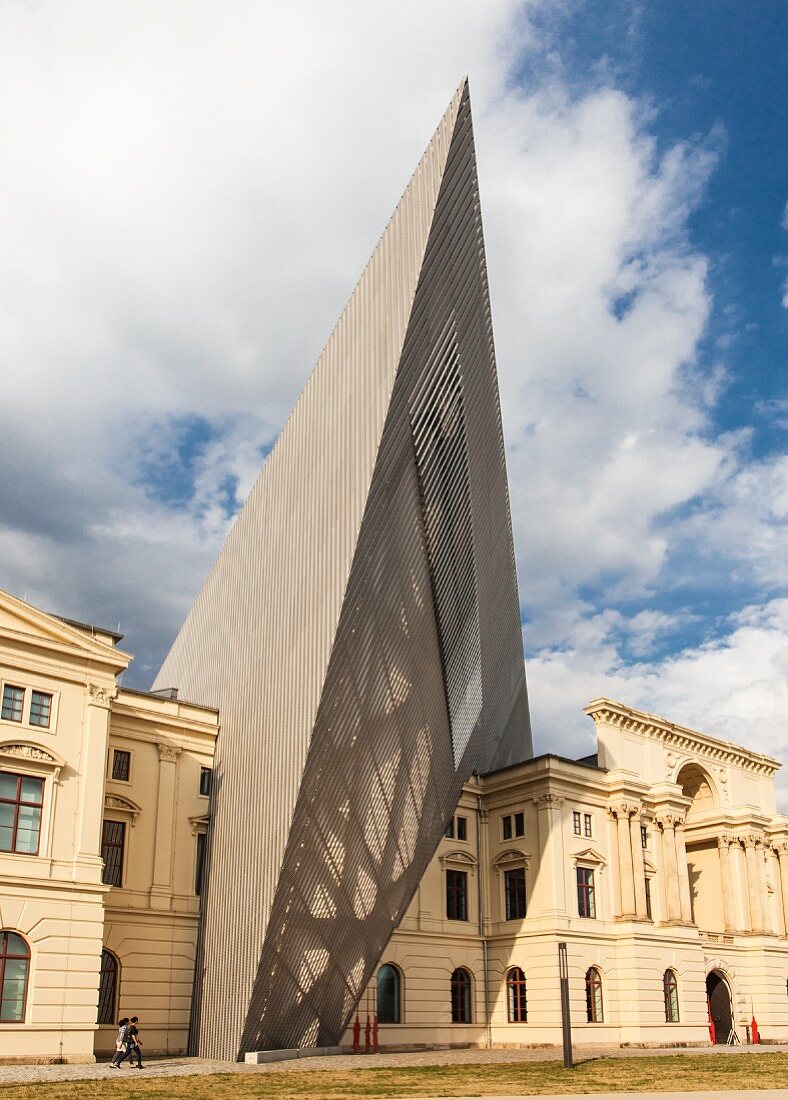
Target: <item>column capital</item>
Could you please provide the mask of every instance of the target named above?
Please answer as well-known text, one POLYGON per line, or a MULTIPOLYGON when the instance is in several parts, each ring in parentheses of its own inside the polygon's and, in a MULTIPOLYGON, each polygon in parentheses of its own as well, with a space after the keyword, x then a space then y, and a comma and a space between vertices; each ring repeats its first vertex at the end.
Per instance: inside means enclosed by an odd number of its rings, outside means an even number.
POLYGON ((754 848, 763 844, 763 837, 754 833, 749 833, 744 835, 740 838, 746 849, 747 848, 754 848))
POLYGON ((89 704, 109 708, 112 702, 116 700, 118 696, 118 690, 117 686, 111 688, 94 684, 89 682, 86 686, 87 690, 89 704))
POLYGON ((175 763, 182 750, 181 747, 170 743, 158 742, 157 747, 160 762, 171 762, 175 763))
POLYGON ((675 830, 675 827, 684 826, 685 818, 679 814, 671 812, 661 813, 656 815, 655 819, 657 823, 663 830, 668 829, 675 830))
POLYGON ((565 800, 563 796, 551 793, 547 793, 532 799, 538 810, 543 810, 552 807, 558 807, 562 806, 565 800))
POLYGON ((640 813, 642 807, 640 803, 628 801, 615 802, 608 806, 608 811, 613 818, 629 818, 640 813))
POLYGON ((717 838, 717 845, 719 849, 726 849, 730 847, 730 845, 736 842, 737 838, 729 834, 719 834, 717 838))

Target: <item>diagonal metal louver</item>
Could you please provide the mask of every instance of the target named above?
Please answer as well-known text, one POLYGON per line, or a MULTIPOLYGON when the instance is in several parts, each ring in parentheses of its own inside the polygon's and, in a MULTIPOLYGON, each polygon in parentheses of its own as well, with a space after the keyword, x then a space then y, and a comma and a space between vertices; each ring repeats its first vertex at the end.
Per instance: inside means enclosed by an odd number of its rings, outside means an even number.
POLYGON ((192 1017, 192 1051, 208 1057, 236 1058, 251 1050, 337 1044, 390 936, 411 900, 469 775, 526 759, 532 752, 506 474, 468 90, 465 82, 454 96, 157 677, 154 687, 177 686, 184 697, 220 709, 207 871, 192 1017))

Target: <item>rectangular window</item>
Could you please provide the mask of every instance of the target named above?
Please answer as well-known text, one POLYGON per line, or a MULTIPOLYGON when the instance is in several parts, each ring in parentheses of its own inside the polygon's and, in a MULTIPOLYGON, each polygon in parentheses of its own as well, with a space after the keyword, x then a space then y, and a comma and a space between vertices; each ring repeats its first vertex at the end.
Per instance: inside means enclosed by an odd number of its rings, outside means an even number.
POLYGON ((467 818, 458 816, 456 819, 456 836, 459 841, 467 841, 467 818))
POLYGON ((583 816, 584 832, 584 836, 588 838, 592 838, 592 815, 586 812, 583 816))
POLYGON ((652 909, 650 877, 645 875, 645 892, 646 914, 648 919, 652 919, 652 909))
POLYGON ((646 849, 648 844, 648 840, 647 827, 644 825, 640 825, 640 835, 641 845, 642 849, 646 849))
POLYGON ((510 840, 512 837, 512 819, 511 815, 504 815, 502 818, 502 834, 503 840, 510 840))
POLYGON ((34 855, 38 854, 44 784, 44 779, 2 772, 0 776, 0 851, 34 855))
POLYGON ((593 869, 578 867, 576 871, 577 883, 578 913, 580 917, 596 918, 595 905, 594 878, 593 869))
POLYGON ((446 899, 447 919, 451 920, 468 921, 467 872, 449 869, 446 873, 446 899))
POLYGON ((524 867, 507 870, 504 874, 505 906, 506 920, 523 919, 526 915, 526 884, 524 867))
POLYGON ((212 778, 212 769, 208 767, 201 767, 200 772, 200 778, 199 791, 200 795, 209 796, 211 792, 212 778))
POLYGON ((104 868, 102 876, 102 882, 109 885, 122 886, 123 868, 123 861, 125 842, 125 823, 105 819, 103 823, 102 836, 102 857, 104 861, 104 868))
POLYGON ((130 751, 120 750, 115 749, 113 753, 112 778, 116 780, 124 781, 128 782, 130 778, 130 759, 131 755, 130 751))
POLYGON ((450 839, 454 839, 454 818, 451 818, 448 823, 444 834, 445 838, 450 839))
POLYGON ((31 694, 31 701, 29 721, 31 725, 45 728, 49 728, 51 719, 52 703, 53 696, 48 693, 33 690, 31 694))
POLYGON ((2 710, 1 713, 2 719, 17 722, 21 722, 24 699, 24 688, 18 687, 7 684, 3 688, 2 710))
POLYGON ((574 835, 581 836, 581 815, 579 811, 573 811, 573 831, 574 835))
POLYGON ((516 837, 524 837, 525 833, 524 816, 524 812, 518 812, 514 814, 514 833, 516 837))
POLYGON ((201 896, 202 892, 204 870, 206 835, 202 833, 198 833, 196 839, 195 887, 194 891, 196 895, 201 896))

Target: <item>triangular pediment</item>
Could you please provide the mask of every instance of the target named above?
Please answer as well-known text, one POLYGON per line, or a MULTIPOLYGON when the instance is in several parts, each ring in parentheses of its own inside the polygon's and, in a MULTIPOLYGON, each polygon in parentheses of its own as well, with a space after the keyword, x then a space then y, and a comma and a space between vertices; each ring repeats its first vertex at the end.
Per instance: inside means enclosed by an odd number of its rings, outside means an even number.
POLYGON ((127 667, 131 660, 131 656, 116 648, 108 642, 70 625, 55 616, 45 612, 5 591, 0 590, 0 634, 29 645, 38 643, 49 649, 53 648, 68 651, 73 655, 87 656, 109 662, 119 670, 127 667))
POLYGON ((607 862, 603 855, 594 849, 590 847, 574 855, 576 861, 588 863, 595 863, 601 865, 603 865, 607 862))

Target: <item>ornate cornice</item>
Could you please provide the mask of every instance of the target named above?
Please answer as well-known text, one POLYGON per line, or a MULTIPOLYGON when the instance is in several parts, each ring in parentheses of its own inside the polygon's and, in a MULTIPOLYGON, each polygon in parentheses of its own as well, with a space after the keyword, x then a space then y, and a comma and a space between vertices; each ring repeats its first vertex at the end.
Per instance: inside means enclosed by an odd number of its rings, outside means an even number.
POLYGON ((136 821, 137 817, 141 811, 140 807, 130 800, 121 796, 112 794, 106 794, 104 802, 105 808, 114 811, 130 815, 132 820, 133 825, 136 821))
MULTIPOLYGON (((631 709, 620 703, 606 699, 598 699, 591 702, 584 710, 596 724, 603 723, 659 741, 667 746, 718 764, 732 765, 753 773, 772 777, 781 766, 777 760, 728 742, 722 741, 692 729, 676 725, 656 715, 631 709)), ((727 783, 727 775, 723 780, 718 772, 714 773, 723 783, 727 783)))

